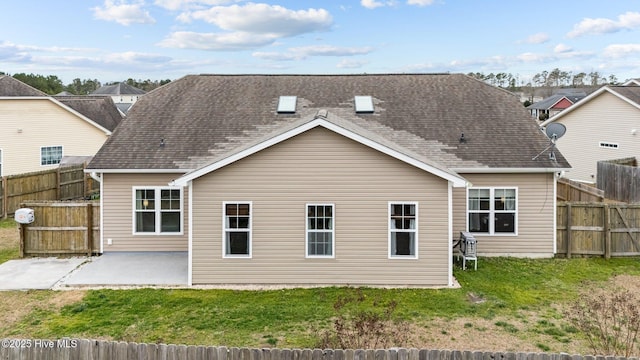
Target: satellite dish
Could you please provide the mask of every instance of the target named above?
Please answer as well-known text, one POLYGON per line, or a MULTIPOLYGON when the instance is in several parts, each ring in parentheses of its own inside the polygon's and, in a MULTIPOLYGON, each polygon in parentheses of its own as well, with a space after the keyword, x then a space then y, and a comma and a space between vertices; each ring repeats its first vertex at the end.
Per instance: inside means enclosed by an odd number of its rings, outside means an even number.
POLYGON ((555 151, 555 146, 556 140, 562 137, 566 132, 566 126, 562 124, 558 123, 552 123, 547 125, 545 129, 546 136, 550 139, 550 145, 532 159, 533 160, 537 159, 541 154, 550 149, 549 157, 552 161, 556 161, 555 151))
POLYGON ((566 132, 566 126, 560 123, 552 123, 548 125, 547 125, 545 130, 547 137, 553 141, 557 139, 562 137, 566 132))

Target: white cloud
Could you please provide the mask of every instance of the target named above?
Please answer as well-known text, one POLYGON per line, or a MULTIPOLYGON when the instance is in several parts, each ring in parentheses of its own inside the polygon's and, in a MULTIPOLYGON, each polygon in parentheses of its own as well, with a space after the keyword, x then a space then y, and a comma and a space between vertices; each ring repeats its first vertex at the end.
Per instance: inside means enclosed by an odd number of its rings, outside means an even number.
POLYGON ((606 47, 603 54, 605 57, 612 58, 623 58, 629 56, 629 55, 640 54, 640 44, 613 44, 606 47))
POLYGON ((382 2, 377 1, 373 0, 361 0, 361 5, 366 8, 371 9, 372 9, 386 5, 382 2))
POLYGON ((351 69, 360 68, 368 64, 370 62, 366 61, 363 61, 347 59, 342 59, 336 66, 337 68, 346 69, 351 69))
POLYGON ((411 5, 424 6, 428 6, 433 4, 435 0, 408 0, 407 3, 407 4, 411 5))
POLYGON ((567 45, 560 43, 554 47, 554 53, 566 53, 572 51, 572 48, 567 45))
POLYGON ((364 55, 373 51, 373 48, 369 47, 355 48, 328 46, 330 45, 322 45, 320 46, 311 46, 291 48, 285 53, 271 52, 255 52, 251 55, 260 59, 269 60, 282 61, 303 60, 315 56, 335 56, 333 57, 364 55))
POLYGON ((235 51, 251 49, 272 44, 280 38, 297 36, 302 34, 329 30, 333 21, 329 12, 323 9, 292 10, 276 5, 249 3, 245 5, 215 6, 208 9, 182 13, 179 17, 182 21, 189 22, 196 20, 203 21, 214 25, 229 32, 220 32, 200 33, 183 31, 172 33, 157 45, 174 48, 186 48, 219 51, 235 51))
POLYGON ((241 1, 239 0, 155 0, 154 4, 160 7, 170 10, 176 10, 197 8, 201 8, 207 6, 214 6, 227 4, 241 1))
POLYGON ((640 27, 640 12, 626 12, 625 14, 619 15, 617 21, 615 20, 604 18, 598 18, 594 19, 590 18, 586 18, 574 26, 573 30, 566 35, 570 38, 578 37, 589 34, 604 34, 618 32, 624 30, 630 30, 640 27))
POLYGON ((540 44, 548 42, 550 39, 549 35, 545 33, 537 33, 530 36, 522 42, 529 44, 540 44))
POLYGON ((144 3, 141 1, 137 1, 133 3, 128 3, 122 0, 104 0, 104 7, 94 7, 93 9, 95 18, 100 20, 113 21, 126 26, 130 25, 134 23, 147 24, 155 23, 155 19, 152 18, 148 11, 143 9, 144 3))
POLYGON ((183 18, 201 20, 215 25, 224 30, 246 32, 260 34, 275 34, 279 36, 293 36, 305 33, 329 30, 333 21, 329 12, 323 9, 291 10, 278 5, 250 3, 242 6, 234 5, 225 7, 216 6, 206 10, 195 11, 188 14, 184 14, 183 18))
POLYGON ((326 45, 320 46, 312 46, 293 48, 290 50, 296 53, 300 53, 304 54, 308 56, 347 56, 362 55, 367 54, 373 51, 373 48, 369 47, 355 48, 342 47, 338 47, 326 45))
POLYGON ((370 9, 374 9, 380 7, 388 6, 392 6, 396 5, 396 1, 394 0, 381 1, 371 0, 361 0, 360 2, 363 7, 370 9))
POLYGON ((213 51, 236 51, 247 50, 271 44, 278 38, 271 34, 265 34, 261 35, 244 32, 222 33, 206 33, 186 32, 174 32, 156 45, 163 47, 171 48, 194 49, 213 51))

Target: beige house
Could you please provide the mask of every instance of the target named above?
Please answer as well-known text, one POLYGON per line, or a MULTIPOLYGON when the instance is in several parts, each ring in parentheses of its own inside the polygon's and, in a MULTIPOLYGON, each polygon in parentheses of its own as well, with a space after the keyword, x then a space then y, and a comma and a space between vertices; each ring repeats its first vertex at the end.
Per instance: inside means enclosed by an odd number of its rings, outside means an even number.
POLYGON ((86 169, 101 181, 102 227, 101 251, 188 251, 189 284, 385 285, 408 286, 453 286, 452 244, 461 231, 471 231, 478 240, 478 254, 538 257, 551 257, 555 252, 555 176, 570 167, 561 154, 537 156, 549 143, 512 94, 464 75, 439 74, 399 75, 212 75, 187 76, 146 94, 138 102, 86 169))
POLYGON ((72 96, 58 97, 49 96, 9 76, 0 76, 0 147, 0 175, 5 176, 50 169, 58 166, 64 156, 93 156, 110 135, 115 126, 121 121, 122 117, 110 98, 85 98, 72 96))
POLYGON ((557 141, 557 147, 572 165, 572 169, 565 176, 572 179, 592 183, 596 183, 597 161, 617 159, 628 157, 637 157, 640 153, 640 87, 630 82, 627 86, 604 86, 568 109, 542 123, 543 127, 554 122, 560 123, 566 126, 566 134, 557 141))

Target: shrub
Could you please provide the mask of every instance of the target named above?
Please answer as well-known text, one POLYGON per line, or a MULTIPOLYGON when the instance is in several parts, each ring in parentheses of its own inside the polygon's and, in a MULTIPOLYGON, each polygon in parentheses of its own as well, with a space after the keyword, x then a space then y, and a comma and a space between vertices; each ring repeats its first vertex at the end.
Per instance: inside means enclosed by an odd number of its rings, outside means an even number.
POLYGON ((640 329, 640 296, 627 290, 617 289, 613 291, 600 290, 586 295, 580 300, 572 305, 567 313, 569 321, 586 336, 592 350, 597 354, 630 357, 638 348, 638 337, 640 329))
POLYGON ((371 349, 406 346, 408 333, 408 323, 401 321, 393 321, 392 316, 397 306, 397 302, 393 301, 384 302, 377 299, 369 300, 362 290, 358 288, 349 294, 338 298, 334 304, 336 315, 332 328, 321 332, 321 338, 318 345, 321 348, 364 349, 371 349))

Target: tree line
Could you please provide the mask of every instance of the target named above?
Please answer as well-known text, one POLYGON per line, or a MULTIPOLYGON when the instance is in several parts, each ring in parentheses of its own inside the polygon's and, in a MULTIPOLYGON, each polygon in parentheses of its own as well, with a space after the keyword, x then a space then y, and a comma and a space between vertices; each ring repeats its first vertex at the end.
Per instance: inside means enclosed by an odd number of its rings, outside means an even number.
MULTIPOLYGON (((480 72, 469 72, 468 75, 492 85, 513 91, 530 90, 536 88, 591 87, 598 87, 604 85, 619 85, 620 83, 615 75, 606 75, 597 71, 574 73, 570 71, 564 71, 557 68, 550 71, 543 71, 534 75, 531 80, 525 83, 519 80, 519 76, 509 73, 502 72, 485 74, 480 72)), ((76 78, 71 83, 66 85, 55 75, 46 75, 19 73, 11 76, 33 87, 50 95, 66 92, 77 95, 87 95, 100 88, 103 84, 96 79, 84 79, 76 78)), ((148 92, 171 81, 172 80, 144 80, 128 78, 124 83, 148 92)), ((109 86, 118 82, 104 83, 109 86)), ((8 75, 1 71, 0 75, 8 75)))
MULTIPOLYGON (((55 75, 46 75, 18 73, 11 76, 20 81, 49 95, 55 95, 64 92, 76 95, 87 95, 93 92, 104 85, 97 79, 84 79, 76 78, 70 83, 65 85, 59 77, 55 75)), ((162 80, 135 80, 130 78, 122 82, 147 92, 170 82, 170 79, 162 80)), ((120 83, 118 82, 112 82, 103 84, 110 85, 120 83)), ((0 75, 9 75, 1 71, 0 75)))
POLYGON ((466 74, 470 76, 495 86, 512 90, 519 90, 524 87, 537 87, 541 88, 548 87, 598 87, 604 85, 619 85, 621 84, 615 75, 606 75, 597 71, 593 71, 588 73, 583 72, 575 73, 568 71, 564 71, 557 68, 550 71, 543 71, 534 75, 531 80, 525 83, 520 81, 517 75, 502 72, 485 74, 478 72, 466 74))

